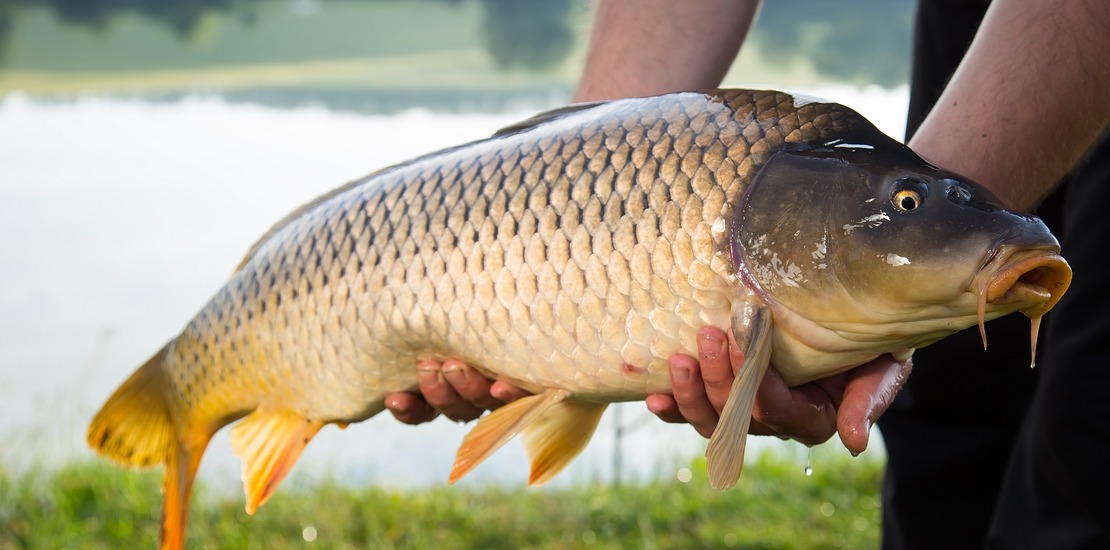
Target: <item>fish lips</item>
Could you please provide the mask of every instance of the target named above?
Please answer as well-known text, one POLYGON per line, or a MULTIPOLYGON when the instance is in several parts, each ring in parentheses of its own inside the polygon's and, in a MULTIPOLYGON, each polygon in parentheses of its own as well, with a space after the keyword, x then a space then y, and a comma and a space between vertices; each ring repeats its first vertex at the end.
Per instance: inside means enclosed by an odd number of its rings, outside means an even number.
POLYGON ((977 293, 981 311, 988 304, 1001 306, 1019 304, 1018 310, 1031 318, 1038 318, 1050 311, 1061 298, 1070 285, 1072 274, 1069 264, 1053 249, 1030 250, 1013 245, 1001 245, 993 250, 970 291, 977 293))

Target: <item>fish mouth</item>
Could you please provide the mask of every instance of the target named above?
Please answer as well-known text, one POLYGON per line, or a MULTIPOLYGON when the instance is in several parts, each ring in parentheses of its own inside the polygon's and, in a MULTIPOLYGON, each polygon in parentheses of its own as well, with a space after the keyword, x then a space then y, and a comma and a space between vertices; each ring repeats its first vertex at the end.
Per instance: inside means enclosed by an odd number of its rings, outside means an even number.
POLYGON ((1058 253, 1057 249, 1031 249, 1004 245, 995 249, 986 262, 974 290, 978 299, 977 317, 981 335, 986 349, 985 316, 987 304, 998 305, 1017 305, 1016 309, 1032 319, 1032 344, 1035 349, 1040 318, 1053 308, 1069 287, 1072 277, 1071 267, 1058 253))

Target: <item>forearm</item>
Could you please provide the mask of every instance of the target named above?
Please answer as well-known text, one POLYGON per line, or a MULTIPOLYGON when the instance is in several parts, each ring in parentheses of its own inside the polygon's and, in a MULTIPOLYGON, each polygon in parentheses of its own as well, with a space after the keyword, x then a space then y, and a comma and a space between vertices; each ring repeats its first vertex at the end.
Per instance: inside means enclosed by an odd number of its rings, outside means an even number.
POLYGON ((931 162, 962 174, 990 188, 1008 206, 1024 210, 1034 207, 1086 152, 1110 122, 1110 6, 1105 0, 1070 0, 1056 3, 1043 0, 994 0, 966 56, 941 97, 909 144, 931 162))
POLYGON ((584 101, 653 95, 667 92, 710 88, 720 84, 737 53, 758 11, 760 0, 602 0, 598 6, 584 72, 574 99, 584 101))

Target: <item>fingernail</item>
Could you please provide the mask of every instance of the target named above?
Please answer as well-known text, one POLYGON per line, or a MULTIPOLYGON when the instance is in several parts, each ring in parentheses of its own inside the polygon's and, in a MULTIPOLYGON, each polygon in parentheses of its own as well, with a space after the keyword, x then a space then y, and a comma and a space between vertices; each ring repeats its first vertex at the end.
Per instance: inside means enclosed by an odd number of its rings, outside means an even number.
POLYGON ((869 419, 864 419, 862 426, 862 444, 861 448, 857 451, 852 453, 853 456, 857 456, 863 451, 865 451, 869 443, 869 433, 872 426, 872 421, 869 419))
POLYGON ((465 383, 468 379, 468 375, 465 369, 460 365, 456 363, 448 363, 442 367, 442 371, 445 378, 454 385, 465 383))
POLYGON ((702 341, 701 348, 703 355, 706 359, 714 359, 718 358, 723 350, 724 345, 724 341, 715 334, 703 334, 701 337, 702 341))
POLYGON ((441 370, 430 366, 422 366, 417 368, 417 375, 420 383, 426 385, 432 384, 440 381, 442 374, 441 370))
POLYGON ((673 375, 675 379, 675 382, 683 384, 689 383, 691 376, 691 370, 687 367, 678 366, 673 369, 673 375))
POLYGON ((862 423, 862 434, 866 437, 864 438, 869 438, 869 433, 872 426, 872 422, 870 418, 865 418, 862 423))

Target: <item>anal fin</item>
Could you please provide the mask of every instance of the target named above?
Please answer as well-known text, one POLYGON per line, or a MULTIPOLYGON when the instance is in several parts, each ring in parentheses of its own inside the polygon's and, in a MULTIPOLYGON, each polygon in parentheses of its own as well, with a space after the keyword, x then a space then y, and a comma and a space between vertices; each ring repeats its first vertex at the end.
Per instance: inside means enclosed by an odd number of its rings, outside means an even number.
POLYGON ((304 417, 292 411, 277 409, 259 409, 250 414, 231 430, 231 445, 234 454, 242 460, 242 475, 246 497, 246 512, 251 515, 264 504, 291 469, 308 443, 325 423, 304 417))
POLYGON ((770 363, 772 319, 770 309, 753 297, 749 301, 736 303, 733 308, 732 327, 735 339, 744 350, 744 361, 741 374, 733 382, 730 393, 715 430, 710 439, 706 452, 708 477, 712 488, 722 490, 735 485, 742 471, 747 437, 757 391, 770 363))

